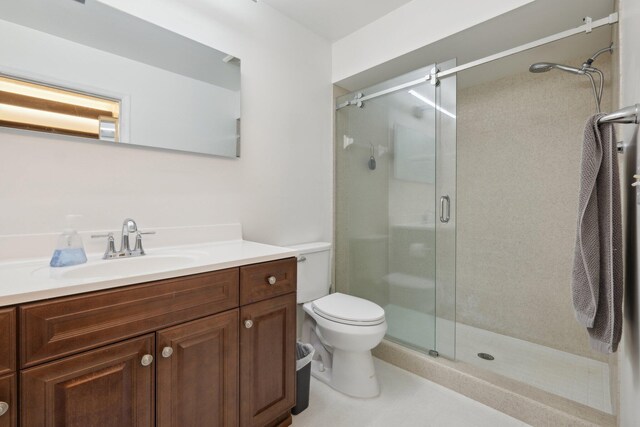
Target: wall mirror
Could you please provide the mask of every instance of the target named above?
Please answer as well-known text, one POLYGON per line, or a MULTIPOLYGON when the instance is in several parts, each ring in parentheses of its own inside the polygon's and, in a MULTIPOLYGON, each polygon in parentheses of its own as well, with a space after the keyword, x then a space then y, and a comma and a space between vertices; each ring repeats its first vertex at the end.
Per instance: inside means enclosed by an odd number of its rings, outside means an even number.
POLYGON ((127 144, 229 157, 239 157, 240 131, 240 61, 234 57, 93 0, 3 0, 0 30, 0 126, 67 135, 104 143, 127 144))

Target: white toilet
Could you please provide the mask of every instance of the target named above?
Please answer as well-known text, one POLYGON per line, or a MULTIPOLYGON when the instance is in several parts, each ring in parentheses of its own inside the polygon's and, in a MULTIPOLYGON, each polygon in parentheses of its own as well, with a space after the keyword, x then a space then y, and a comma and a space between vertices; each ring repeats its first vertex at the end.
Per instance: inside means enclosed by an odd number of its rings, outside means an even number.
POLYGON ((385 335, 387 328, 384 309, 371 301, 340 293, 329 294, 330 286, 330 243, 318 242, 292 246, 300 255, 298 259, 298 275, 297 302, 303 304, 303 309, 306 314, 302 327, 302 341, 311 343, 316 351, 310 372, 314 377, 326 383, 336 390, 354 397, 366 398, 378 396, 380 391, 370 350, 378 345, 385 335))

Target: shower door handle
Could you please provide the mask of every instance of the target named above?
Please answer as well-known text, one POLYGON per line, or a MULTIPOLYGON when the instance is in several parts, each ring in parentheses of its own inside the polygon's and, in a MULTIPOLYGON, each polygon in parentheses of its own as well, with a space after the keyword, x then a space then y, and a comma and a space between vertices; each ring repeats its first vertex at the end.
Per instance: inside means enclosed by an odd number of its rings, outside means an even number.
POLYGON ((440 222, 444 223, 448 223, 450 219, 450 199, 448 195, 444 195, 446 196, 441 196, 440 201, 440 222))

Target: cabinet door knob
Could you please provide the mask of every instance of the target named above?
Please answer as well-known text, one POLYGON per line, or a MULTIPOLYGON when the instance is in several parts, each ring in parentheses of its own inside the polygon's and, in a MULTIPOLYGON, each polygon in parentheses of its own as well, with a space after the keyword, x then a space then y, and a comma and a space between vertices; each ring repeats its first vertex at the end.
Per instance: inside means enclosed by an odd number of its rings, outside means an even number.
POLYGON ((161 353, 164 358, 168 358, 173 354, 173 350, 172 347, 168 346, 167 346, 163 348, 162 353, 161 353))
POLYGON ((275 276, 269 276, 267 280, 270 285, 272 285, 276 284, 277 280, 275 276))
POLYGON ((9 408, 9 404, 5 402, 1 401, 0 402, 0 416, 1 416, 8 412, 9 408))
POLYGON ((153 356, 149 354, 147 354, 142 357, 141 362, 142 366, 150 366, 153 361, 153 356))
POLYGON ((250 329, 253 325, 253 321, 249 319, 247 320, 245 320, 244 323, 245 328, 250 329))

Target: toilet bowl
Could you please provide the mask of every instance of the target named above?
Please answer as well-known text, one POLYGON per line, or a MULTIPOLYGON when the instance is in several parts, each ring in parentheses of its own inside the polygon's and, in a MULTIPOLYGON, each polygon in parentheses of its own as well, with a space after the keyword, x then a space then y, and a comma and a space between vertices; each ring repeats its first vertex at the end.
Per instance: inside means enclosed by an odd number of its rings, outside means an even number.
POLYGON ((334 293, 303 305, 303 309, 308 316, 303 324, 303 340, 308 340, 316 350, 316 356, 311 368, 312 375, 340 392, 354 397, 369 398, 379 395, 380 390, 375 371, 371 350, 381 342, 387 330, 383 309, 370 301, 339 293, 334 293))
POLYGON ((330 284, 330 243, 317 242, 291 246, 300 254, 298 260, 297 300, 302 306, 305 317, 302 325, 301 338, 303 342, 311 343, 316 350, 311 370, 313 376, 338 391, 351 396, 363 398, 375 397, 381 392, 375 372, 371 350, 381 342, 387 330, 384 310, 375 303, 361 298, 339 293, 329 294, 330 284))

